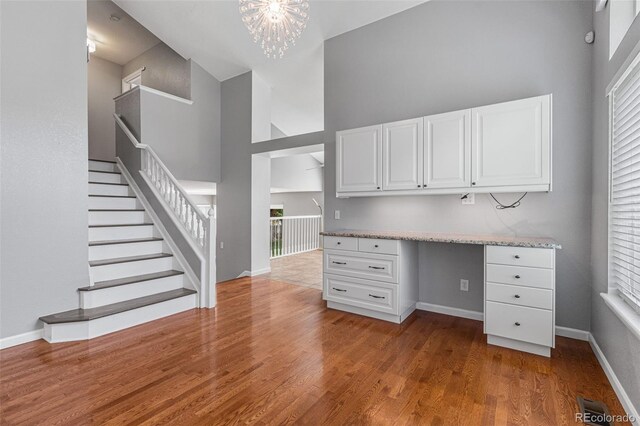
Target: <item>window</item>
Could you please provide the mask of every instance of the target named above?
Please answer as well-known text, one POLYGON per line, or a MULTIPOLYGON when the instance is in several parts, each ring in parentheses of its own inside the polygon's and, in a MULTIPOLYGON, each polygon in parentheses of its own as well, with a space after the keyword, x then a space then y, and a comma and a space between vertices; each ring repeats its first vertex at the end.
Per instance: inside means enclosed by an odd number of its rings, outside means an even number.
POLYGON ((639 12, 640 12, 640 0, 609 0, 609 9, 610 7, 609 16, 610 23, 609 28, 610 33, 609 36, 609 58, 613 57, 614 54, 624 38, 639 12))
POLYGON ((605 300, 619 316, 625 314, 625 322, 640 330, 640 62, 637 57, 614 86, 609 95, 610 109, 610 178, 609 201, 609 292, 605 300))
POLYGON ((122 79, 122 94, 142 84, 141 80, 142 76, 142 72, 145 70, 145 66, 139 69, 128 75, 122 79))

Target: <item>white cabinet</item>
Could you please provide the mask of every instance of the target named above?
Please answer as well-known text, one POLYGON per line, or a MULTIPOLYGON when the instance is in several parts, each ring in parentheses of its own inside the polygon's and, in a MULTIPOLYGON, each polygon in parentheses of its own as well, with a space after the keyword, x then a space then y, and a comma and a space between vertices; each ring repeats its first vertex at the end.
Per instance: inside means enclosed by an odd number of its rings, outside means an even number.
POLYGON ((472 185, 476 187, 489 187, 535 185, 550 185, 551 112, 550 95, 481 107, 472 109, 473 135, 472 185))
POLYGON ((419 194, 448 194, 502 192, 551 191, 552 159, 552 96, 546 95, 531 98, 362 128, 337 132, 336 139, 337 197, 419 194))
POLYGON ((349 192, 376 191, 381 189, 382 173, 382 125, 336 132, 336 186, 337 192, 349 192))
POLYGON ((423 118, 418 118, 383 125, 383 190, 418 190, 422 188, 423 176, 423 118))
POLYGON ((462 188, 470 186, 471 145, 471 110, 453 112, 424 117, 424 184, 427 189, 438 188, 462 188))

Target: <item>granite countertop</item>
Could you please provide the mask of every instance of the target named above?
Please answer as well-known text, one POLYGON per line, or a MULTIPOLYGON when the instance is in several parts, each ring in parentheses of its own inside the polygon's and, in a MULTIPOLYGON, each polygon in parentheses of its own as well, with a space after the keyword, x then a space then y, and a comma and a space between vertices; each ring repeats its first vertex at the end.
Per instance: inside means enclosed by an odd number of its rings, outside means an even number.
POLYGON ((336 231, 325 231, 320 234, 326 236, 353 237, 411 241, 452 243, 505 246, 522 247, 562 249, 561 244, 550 238, 530 237, 520 237, 493 235, 473 234, 436 233, 422 232, 400 231, 378 231, 356 230, 338 230, 336 231))

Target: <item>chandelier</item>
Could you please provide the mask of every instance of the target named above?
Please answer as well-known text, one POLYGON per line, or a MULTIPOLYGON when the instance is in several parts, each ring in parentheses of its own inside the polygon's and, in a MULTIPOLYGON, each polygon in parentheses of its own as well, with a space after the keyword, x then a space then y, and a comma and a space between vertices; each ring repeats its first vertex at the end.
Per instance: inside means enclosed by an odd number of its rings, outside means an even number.
POLYGON ((295 44, 295 40, 299 38, 306 26, 308 19, 309 2, 305 0, 239 0, 239 8, 242 20, 253 37, 253 41, 261 46, 266 56, 270 58, 282 58, 286 50, 295 44))

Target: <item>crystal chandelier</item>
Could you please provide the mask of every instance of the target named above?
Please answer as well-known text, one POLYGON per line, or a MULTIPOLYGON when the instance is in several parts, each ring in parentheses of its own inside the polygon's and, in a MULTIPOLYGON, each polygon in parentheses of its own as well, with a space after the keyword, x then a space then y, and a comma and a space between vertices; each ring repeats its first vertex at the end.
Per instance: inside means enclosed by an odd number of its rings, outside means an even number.
POLYGON ((239 0, 239 8, 242 20, 252 36, 255 43, 260 45, 268 58, 282 58, 286 50, 292 46, 305 28, 308 18, 309 2, 305 0, 239 0))

